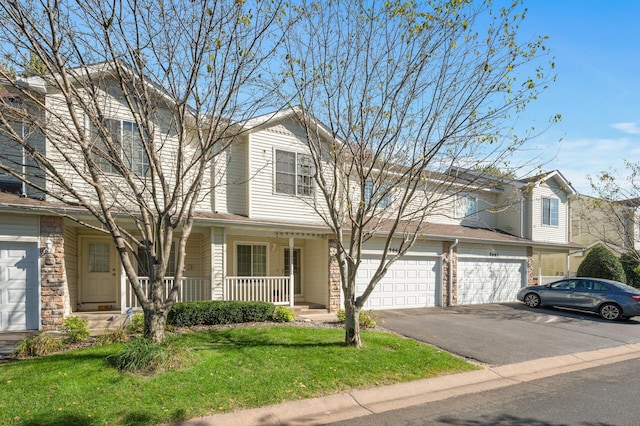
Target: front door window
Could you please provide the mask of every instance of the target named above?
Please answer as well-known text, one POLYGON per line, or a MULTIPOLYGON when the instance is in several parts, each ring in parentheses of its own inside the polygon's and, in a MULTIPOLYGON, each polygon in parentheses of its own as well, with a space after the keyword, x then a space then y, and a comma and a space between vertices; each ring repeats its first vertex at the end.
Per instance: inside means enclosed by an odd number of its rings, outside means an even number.
POLYGON ((117 269, 117 258, 114 245, 110 240, 90 239, 83 240, 83 253, 86 253, 83 263, 83 273, 81 279, 81 287, 82 293, 81 302, 87 304, 98 304, 113 305, 117 303, 117 296, 119 287, 118 282, 117 269))

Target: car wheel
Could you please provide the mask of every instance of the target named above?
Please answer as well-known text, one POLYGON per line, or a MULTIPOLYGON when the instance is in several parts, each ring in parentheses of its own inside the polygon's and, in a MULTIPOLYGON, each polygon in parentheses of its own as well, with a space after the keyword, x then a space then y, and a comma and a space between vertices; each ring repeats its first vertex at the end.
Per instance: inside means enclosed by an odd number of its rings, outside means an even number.
POLYGON ((529 294, 525 295, 524 302, 526 305, 532 308, 536 308, 541 306, 541 301, 540 296, 534 293, 527 293, 529 294))
POLYGON ((618 320, 622 318, 622 312, 621 308, 617 305, 612 303, 606 303, 600 307, 599 312, 600 316, 604 319, 612 321, 618 320))

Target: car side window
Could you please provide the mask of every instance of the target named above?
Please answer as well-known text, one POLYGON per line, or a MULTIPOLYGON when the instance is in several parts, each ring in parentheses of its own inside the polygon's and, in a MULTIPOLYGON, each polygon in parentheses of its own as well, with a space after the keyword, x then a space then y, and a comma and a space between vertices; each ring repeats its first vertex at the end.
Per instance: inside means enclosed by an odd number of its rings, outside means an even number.
POLYGON ((560 281, 551 285, 551 288, 561 290, 572 290, 576 288, 577 280, 563 280, 565 281, 560 281))
POLYGON ((592 282, 594 291, 604 292, 609 290, 609 289, 606 285, 606 284, 599 282, 592 282))

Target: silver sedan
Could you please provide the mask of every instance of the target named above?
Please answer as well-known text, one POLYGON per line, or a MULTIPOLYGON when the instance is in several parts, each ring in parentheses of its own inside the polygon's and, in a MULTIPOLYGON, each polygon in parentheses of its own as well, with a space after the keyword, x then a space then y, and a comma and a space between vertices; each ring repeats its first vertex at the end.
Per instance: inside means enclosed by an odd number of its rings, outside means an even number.
POLYGON ((640 290, 616 281, 602 279, 577 277, 564 279, 549 284, 538 286, 529 286, 521 289, 516 298, 530 307, 535 308, 545 305, 562 307, 598 313, 603 319, 614 320, 640 315, 640 290))

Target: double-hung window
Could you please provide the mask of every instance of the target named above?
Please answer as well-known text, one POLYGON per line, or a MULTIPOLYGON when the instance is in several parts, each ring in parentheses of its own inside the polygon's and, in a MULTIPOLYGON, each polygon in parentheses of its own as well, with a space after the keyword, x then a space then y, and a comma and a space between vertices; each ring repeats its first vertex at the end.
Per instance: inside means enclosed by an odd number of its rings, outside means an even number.
POLYGON ((383 185, 377 189, 376 193, 374 193, 374 183, 371 181, 366 181, 364 189, 364 198, 365 204, 376 203, 377 201, 377 207, 381 209, 385 209, 391 205, 392 199, 391 195, 392 189, 383 185), (374 197, 372 200, 372 196, 374 197))
POLYGON ((542 198, 542 225, 558 226, 559 207, 559 200, 555 198, 542 198))
POLYGON ((304 154, 279 150, 275 150, 275 164, 276 168, 275 175, 275 192, 284 194, 308 196, 313 195, 314 188, 313 184, 314 168, 311 156, 304 154))
MULTIPOLYGON (((149 276, 149 260, 146 252, 143 247, 138 247, 138 276, 149 276)), ((175 277, 176 271, 176 243, 172 242, 169 258, 167 261, 167 267, 165 275, 168 277, 175 277)))
POLYGON ((478 208, 478 201, 476 197, 471 195, 467 195, 466 198, 466 207, 465 216, 469 218, 477 218, 478 208))
POLYGON ((267 276, 267 246, 263 244, 238 244, 236 247, 237 276, 267 276))
MULTIPOLYGON (((108 119, 104 119, 104 125, 114 144, 110 146, 102 137, 94 137, 94 146, 95 160, 98 166, 103 172, 113 174, 118 174, 121 165, 127 168, 132 173, 137 176, 144 176, 149 168, 149 162, 144 147, 140 131, 136 123, 127 121, 108 119)), ((94 128, 94 135, 98 135, 94 128)))

